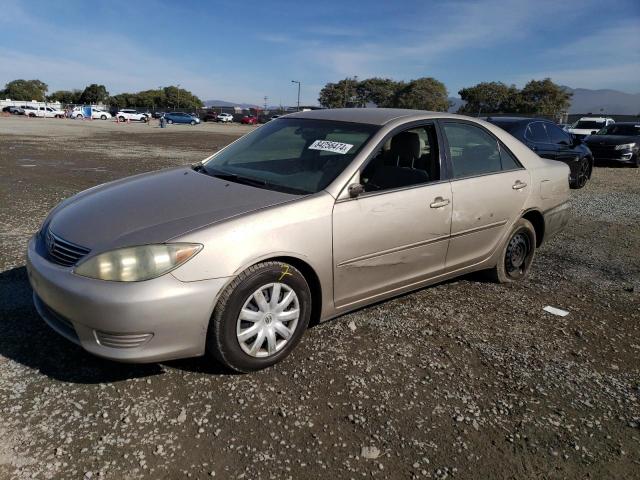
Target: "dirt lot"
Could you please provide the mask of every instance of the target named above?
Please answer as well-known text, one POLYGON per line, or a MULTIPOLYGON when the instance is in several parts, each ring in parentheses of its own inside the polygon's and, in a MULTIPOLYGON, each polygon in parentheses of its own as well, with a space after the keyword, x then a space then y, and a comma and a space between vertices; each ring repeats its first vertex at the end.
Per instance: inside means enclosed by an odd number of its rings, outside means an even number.
POLYGON ((131 174, 197 161, 252 127, 216 125, 158 127, 110 122, 0 118, 0 478, 245 478, 439 478, 640 478, 640 169, 598 167, 586 189, 573 192, 573 219, 567 231, 539 250, 531 277, 519 285, 502 286, 467 277, 385 302, 312 328, 294 354, 275 368, 249 375, 231 375, 203 358, 141 366, 122 365, 97 359, 50 331, 34 311, 24 265, 26 243, 50 209, 62 199, 88 187, 131 174), (547 304, 572 312, 562 319, 542 311, 547 304))

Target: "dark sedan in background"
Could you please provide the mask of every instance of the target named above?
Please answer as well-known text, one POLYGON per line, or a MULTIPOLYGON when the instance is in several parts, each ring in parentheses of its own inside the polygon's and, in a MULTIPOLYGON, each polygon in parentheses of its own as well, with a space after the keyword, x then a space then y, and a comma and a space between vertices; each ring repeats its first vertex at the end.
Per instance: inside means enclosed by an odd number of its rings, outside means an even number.
POLYGON ((584 141, 592 152, 595 161, 606 162, 617 162, 629 164, 636 168, 640 168, 640 122, 620 122, 605 127, 595 134, 586 137, 584 141))
POLYGON ((522 142, 541 157, 566 163, 570 169, 570 188, 582 188, 591 176, 593 165, 593 155, 588 146, 575 136, 562 130, 558 125, 546 119, 517 117, 490 117, 486 120, 500 127, 522 142))

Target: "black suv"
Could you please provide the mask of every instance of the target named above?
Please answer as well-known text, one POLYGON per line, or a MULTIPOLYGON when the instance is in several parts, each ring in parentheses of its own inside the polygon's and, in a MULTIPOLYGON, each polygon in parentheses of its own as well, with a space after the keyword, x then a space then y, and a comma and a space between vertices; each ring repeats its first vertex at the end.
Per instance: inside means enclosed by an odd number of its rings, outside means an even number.
POLYGON ((591 176, 593 165, 593 155, 589 148, 577 137, 563 130, 554 123, 546 119, 514 117, 488 117, 488 121, 500 127, 525 144, 541 157, 566 163, 570 169, 570 188, 582 188, 591 176))
POLYGON ((629 164, 636 168, 640 168, 640 122, 619 122, 607 126, 596 133, 585 138, 585 143, 592 151, 596 161, 623 163, 629 164))

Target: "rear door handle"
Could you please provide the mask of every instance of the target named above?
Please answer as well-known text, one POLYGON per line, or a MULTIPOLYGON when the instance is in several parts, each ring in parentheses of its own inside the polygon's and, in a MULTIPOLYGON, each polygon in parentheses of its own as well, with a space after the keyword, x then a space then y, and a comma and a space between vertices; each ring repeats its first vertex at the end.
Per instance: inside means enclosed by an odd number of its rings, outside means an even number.
POLYGON ((517 190, 519 190, 524 188, 528 185, 526 183, 522 182, 519 180, 518 180, 512 185, 512 189, 517 190))
POLYGON ((432 203, 430 205, 431 208, 440 208, 445 206, 449 204, 450 200, 449 199, 445 199, 441 197, 436 197, 432 203))

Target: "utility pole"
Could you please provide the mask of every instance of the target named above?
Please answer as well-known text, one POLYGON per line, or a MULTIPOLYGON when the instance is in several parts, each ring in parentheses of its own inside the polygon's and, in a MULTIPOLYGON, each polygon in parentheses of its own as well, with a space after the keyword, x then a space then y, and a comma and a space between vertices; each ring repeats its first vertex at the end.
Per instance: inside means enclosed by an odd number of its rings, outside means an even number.
POLYGON ((264 96, 264 111, 266 111, 267 110, 267 106, 268 96, 264 96))
POLYGON ((291 81, 292 83, 296 83, 298 86, 297 106, 297 110, 300 111, 300 93, 301 83, 300 81, 292 80, 291 81))

